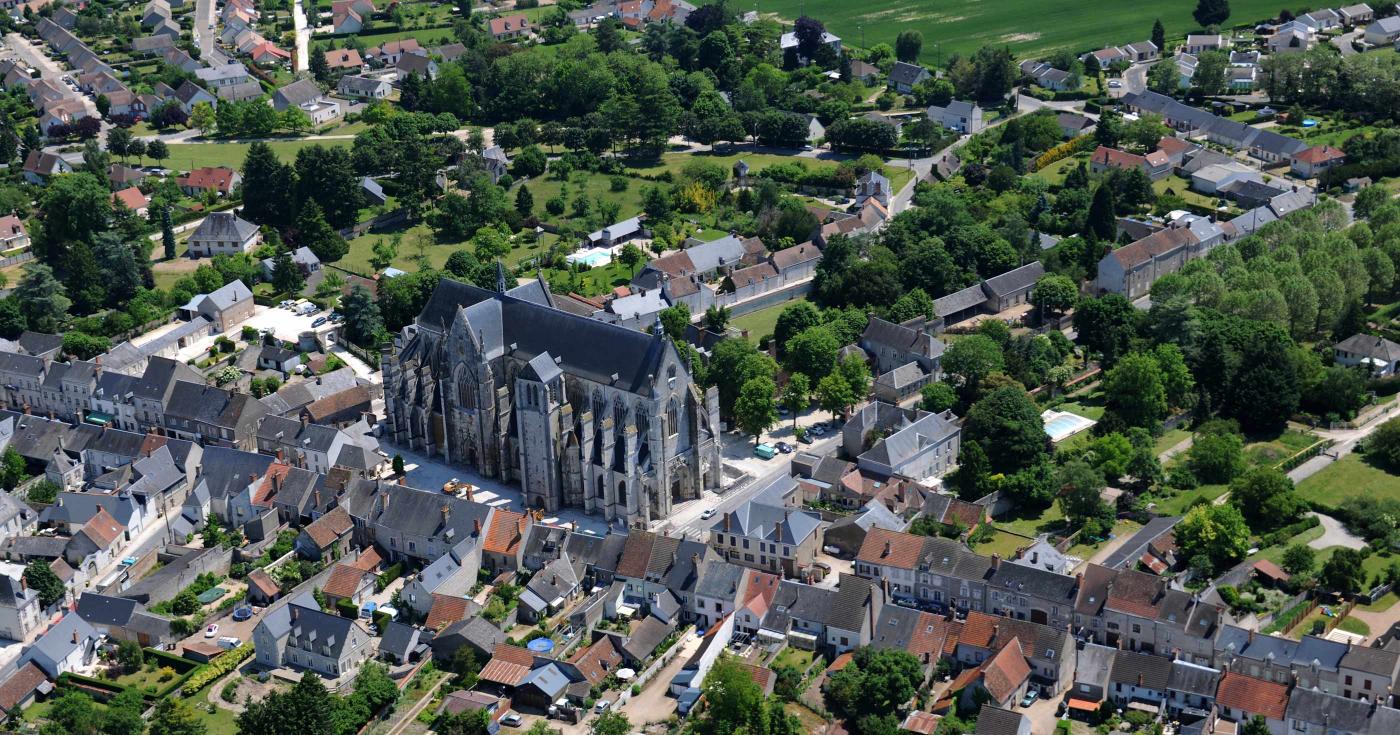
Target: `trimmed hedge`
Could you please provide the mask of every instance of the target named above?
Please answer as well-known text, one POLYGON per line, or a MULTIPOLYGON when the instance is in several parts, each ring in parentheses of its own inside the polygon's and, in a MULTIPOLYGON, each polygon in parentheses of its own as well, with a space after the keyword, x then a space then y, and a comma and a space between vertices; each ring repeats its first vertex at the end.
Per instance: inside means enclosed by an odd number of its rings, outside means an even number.
POLYGON ((1260 548, 1265 548, 1277 545, 1303 532, 1320 525, 1320 519, 1314 515, 1302 519, 1261 537, 1260 548))
POLYGON ((245 660, 253 654, 254 650, 252 643, 246 643, 222 655, 190 677, 182 688, 180 693, 185 697, 192 697, 206 686, 229 672, 234 670, 245 660))

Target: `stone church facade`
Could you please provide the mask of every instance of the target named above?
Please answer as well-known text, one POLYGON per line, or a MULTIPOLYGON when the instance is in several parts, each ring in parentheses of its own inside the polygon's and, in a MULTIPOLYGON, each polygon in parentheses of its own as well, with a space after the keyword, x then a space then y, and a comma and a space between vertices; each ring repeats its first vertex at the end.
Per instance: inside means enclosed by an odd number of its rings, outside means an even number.
POLYGON ((528 508, 552 512, 564 507, 580 508, 636 528, 670 515, 673 502, 699 497, 701 489, 717 489, 722 480, 717 391, 695 385, 678 350, 657 328, 651 335, 560 310, 542 279, 507 290, 502 272, 495 292, 443 278, 416 321, 402 330, 382 358, 387 419, 394 442, 472 469, 484 476, 520 484, 528 508))

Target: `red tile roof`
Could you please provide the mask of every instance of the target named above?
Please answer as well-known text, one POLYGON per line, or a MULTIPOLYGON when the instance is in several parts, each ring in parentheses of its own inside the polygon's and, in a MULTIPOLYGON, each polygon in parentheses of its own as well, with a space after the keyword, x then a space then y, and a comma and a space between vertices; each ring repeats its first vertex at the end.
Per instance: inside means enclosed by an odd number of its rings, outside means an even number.
POLYGON ((125 530, 125 526, 119 522, 104 509, 99 507, 97 511, 83 527, 80 532, 85 535, 100 549, 108 549, 125 530))
POLYGON ((1101 145, 1092 153, 1091 163, 1116 168, 1125 169, 1143 167, 1147 162, 1145 157, 1101 145))
POLYGON ((351 68, 358 68, 363 66, 363 61, 358 51, 354 49, 335 49, 324 52, 324 54, 327 65, 330 69, 351 68))
MULTIPOLYGON (((340 598, 351 598, 365 583, 366 572, 343 562, 336 565, 323 587, 323 593, 340 598)), ((438 607, 435 600, 434 608, 438 607)))
POLYGON ((280 593, 280 589, 273 579, 262 569, 255 569, 247 575, 247 579, 250 585, 254 587, 262 594, 266 597, 272 598, 280 593))
POLYGON ((1262 716, 1268 719, 1283 720, 1288 705, 1288 687, 1285 685, 1251 677, 1235 672, 1226 672, 1220 682, 1216 698, 1219 705, 1239 710, 1250 715, 1262 716))
POLYGON ((424 626, 431 630, 438 631, 447 626, 466 618, 469 601, 465 598, 456 596, 433 593, 433 601, 424 626))
POLYGON ((225 167, 205 167, 195 169, 184 175, 176 178, 179 186, 200 189, 212 189, 225 194, 230 193, 233 188, 233 179, 236 172, 232 169, 225 167))
POLYGON ((511 555, 517 554, 524 537, 526 518, 523 514, 503 509, 496 509, 488 528, 487 537, 483 544, 483 550, 487 552, 511 555))
POLYGON ((911 570, 916 567, 925 542, 923 537, 880 528, 872 528, 866 536, 856 557, 857 561, 865 562, 870 564, 911 570))
POLYGON ((526 649, 506 644, 499 644, 496 648, 493 656, 479 674, 479 680, 511 686, 517 686, 530 671, 533 664, 533 655, 526 649))
POLYGON ((1317 164, 1345 158, 1345 152, 1329 145, 1323 145, 1321 146, 1314 146, 1295 154, 1294 158, 1301 162, 1313 164, 1317 164))
POLYGON ((336 540, 351 530, 353 524, 346 510, 342 507, 337 507, 306 526, 304 531, 320 549, 325 549, 334 544, 336 540))
POLYGON ((622 656, 612 636, 603 636, 591 645, 581 650, 568 661, 575 665, 591 685, 595 685, 604 680, 622 661, 622 656))
POLYGON ((368 572, 375 571, 381 565, 383 560, 380 554, 374 547, 370 547, 369 549, 361 553, 357 559, 349 565, 368 572))
POLYGON ((146 195, 141 192, 139 188, 133 186, 114 193, 112 196, 112 202, 120 202, 128 209, 135 211, 148 207, 148 200, 146 195))
POLYGON ((984 686, 997 702, 1006 702, 1029 677, 1031 670, 1018 639, 1014 638, 985 664, 984 686))

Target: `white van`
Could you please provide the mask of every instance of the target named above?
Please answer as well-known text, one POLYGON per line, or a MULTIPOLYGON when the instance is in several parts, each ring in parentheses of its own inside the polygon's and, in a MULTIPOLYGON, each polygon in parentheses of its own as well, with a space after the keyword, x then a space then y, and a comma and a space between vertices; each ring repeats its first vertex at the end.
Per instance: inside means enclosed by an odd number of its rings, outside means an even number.
POLYGON ((239 638, 230 636, 219 637, 217 643, 219 647, 228 650, 232 650, 237 648, 241 645, 241 641, 239 638))

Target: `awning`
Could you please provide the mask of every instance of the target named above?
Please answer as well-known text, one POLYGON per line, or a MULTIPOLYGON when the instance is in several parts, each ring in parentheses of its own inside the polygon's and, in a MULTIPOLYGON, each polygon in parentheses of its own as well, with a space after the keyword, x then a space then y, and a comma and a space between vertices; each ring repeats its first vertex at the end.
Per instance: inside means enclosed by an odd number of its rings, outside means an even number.
POLYGON ((1088 712, 1097 711, 1101 707, 1099 703, 1076 698, 1071 698, 1068 702, 1068 709, 1080 710, 1088 712))
POLYGON ((88 411, 86 415, 85 421, 95 425, 102 426, 111 425, 114 420, 114 416, 106 413, 94 411, 88 411))

